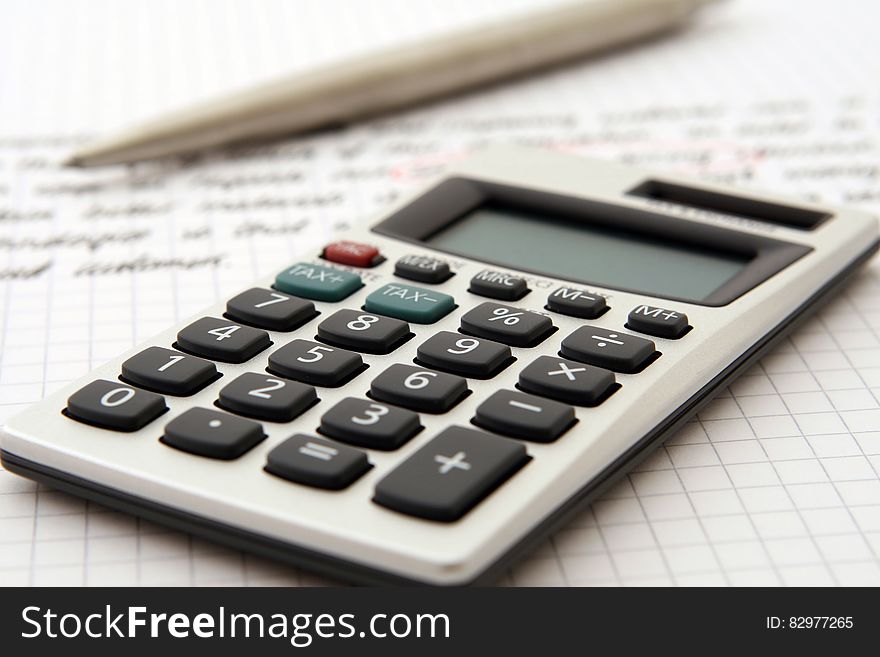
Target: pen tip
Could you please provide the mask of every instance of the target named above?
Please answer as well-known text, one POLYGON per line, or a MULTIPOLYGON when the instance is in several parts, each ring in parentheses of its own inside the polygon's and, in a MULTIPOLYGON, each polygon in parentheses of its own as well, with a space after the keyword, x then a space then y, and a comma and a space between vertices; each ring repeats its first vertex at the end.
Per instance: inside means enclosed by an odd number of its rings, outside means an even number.
POLYGON ((74 155, 62 161, 62 166, 67 167, 83 167, 84 163, 83 159, 78 156, 74 155))

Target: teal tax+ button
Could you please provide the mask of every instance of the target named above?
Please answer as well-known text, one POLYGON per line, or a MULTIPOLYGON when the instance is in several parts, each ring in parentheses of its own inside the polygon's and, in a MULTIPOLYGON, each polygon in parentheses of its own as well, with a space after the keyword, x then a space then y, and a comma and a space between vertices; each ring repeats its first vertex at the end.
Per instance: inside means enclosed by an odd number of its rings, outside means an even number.
POLYGON ((387 284, 368 295, 364 308, 369 311, 415 323, 426 324, 436 322, 455 308, 454 297, 428 289, 413 286, 398 284, 387 284))
POLYGON ((283 271, 276 276, 274 287, 280 291, 304 298, 321 301, 335 302, 344 299, 363 286, 360 275, 329 267, 301 262, 283 271))

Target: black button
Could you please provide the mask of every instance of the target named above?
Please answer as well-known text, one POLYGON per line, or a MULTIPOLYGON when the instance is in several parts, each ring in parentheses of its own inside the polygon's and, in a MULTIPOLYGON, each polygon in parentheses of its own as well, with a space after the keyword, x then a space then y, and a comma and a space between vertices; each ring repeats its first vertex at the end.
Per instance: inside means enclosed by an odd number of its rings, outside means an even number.
POLYGON ((359 450, 324 439, 302 434, 295 434, 270 451, 267 457, 266 471, 287 480, 306 485, 333 490, 339 490, 347 487, 371 468, 366 454, 359 450))
POLYGON ((197 455, 226 460, 238 458, 262 441, 265 437, 262 426, 255 422, 211 409, 195 407, 184 412, 166 425, 161 441, 167 445, 197 455))
POLYGON ((513 360, 509 347, 492 341, 470 337, 465 337, 458 333, 442 331, 434 335, 417 348, 417 361, 430 367, 465 376, 482 379, 491 378, 513 360))
POLYGON ((337 387, 347 382, 365 368, 362 358, 359 354, 309 341, 297 339, 278 349, 268 356, 268 372, 284 377, 323 387, 337 387))
POLYGON ((235 320, 263 329, 278 331, 291 331, 303 325, 318 314, 312 302, 262 288, 252 288, 234 297, 227 302, 226 315, 235 320))
POLYGON ((155 346, 148 348, 125 361, 121 367, 122 378, 127 382, 153 391, 178 396, 189 396, 200 390, 219 376, 214 363, 169 349, 155 346))
POLYGON ((617 389, 614 374, 607 370, 557 357, 547 356, 540 356, 520 373, 518 383, 519 387, 527 392, 582 406, 595 406, 605 400, 610 393, 617 389))
POLYGON ((167 410, 163 396, 154 393, 135 389, 117 382, 105 380, 95 380, 74 393, 68 400, 65 414, 72 418, 87 424, 118 431, 133 432, 138 430, 155 419, 167 410))
POLYGON ((560 287, 550 294, 547 301, 547 309, 561 314, 588 319, 595 319, 604 313, 608 308, 605 298, 599 295, 589 293, 574 288, 560 287))
POLYGON ((629 329, 659 337, 673 339, 678 339, 690 330, 686 314, 661 308, 644 305, 639 305, 629 313, 626 325, 629 329))
POLYGON ((593 326, 585 326, 578 329, 561 342, 561 354, 568 358, 620 372, 631 373, 639 371, 650 362, 655 353, 655 343, 646 339, 593 326))
POLYGON ((429 371, 414 366, 402 364, 393 364, 372 381, 370 393, 376 399, 417 410, 433 413, 443 413, 459 402, 468 392, 466 380, 454 375, 429 371))
POLYGON ((499 433, 536 442, 552 442, 575 423, 575 414, 572 406, 515 391, 501 389, 495 392, 478 407, 473 422, 478 426, 499 433))
POLYGON ((224 362, 237 363, 245 362, 272 344, 266 331, 231 323, 226 319, 204 317, 187 326, 178 333, 176 346, 185 351, 207 358, 224 362))
POLYGON ((219 393, 218 405, 226 410, 258 419, 280 422, 290 421, 299 415, 318 401, 316 391, 312 386, 297 382, 279 379, 265 374, 251 373, 244 373, 222 388, 219 393))
POLYGON ((411 411, 384 405, 370 400, 348 397, 339 402, 324 414, 321 419, 320 432, 332 438, 348 443, 369 448, 384 450, 397 449, 421 430, 419 416, 411 411))
POLYGON ((482 337, 513 346, 523 347, 534 346, 548 336, 554 329, 551 321, 548 317, 520 308, 490 302, 486 302, 472 309, 461 317, 461 331, 475 336, 482 337))
POLYGON ((469 292, 482 296, 497 299, 511 301, 520 299, 528 293, 529 289, 524 279, 499 271, 486 269, 474 276, 470 281, 469 292))
POLYGON ((378 482, 373 499, 376 503, 403 513, 432 520, 450 522, 459 519, 524 465, 529 458, 523 445, 514 441, 453 425, 443 431, 378 482))
POLYGON ((398 260, 395 265, 395 275, 406 279, 433 284, 442 283, 452 276, 448 263, 433 257, 416 255, 406 255, 398 260))
POLYGON ((379 316, 356 310, 344 309, 338 311, 319 324, 317 331, 319 339, 335 345, 368 353, 387 354, 395 349, 411 336, 408 323, 400 320, 379 316))

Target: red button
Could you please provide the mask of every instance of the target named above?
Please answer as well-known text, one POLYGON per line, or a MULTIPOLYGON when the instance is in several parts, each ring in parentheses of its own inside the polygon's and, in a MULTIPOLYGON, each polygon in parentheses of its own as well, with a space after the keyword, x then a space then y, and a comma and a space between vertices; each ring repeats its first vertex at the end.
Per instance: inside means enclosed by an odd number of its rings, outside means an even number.
POLYGON ((376 247, 366 244, 349 241, 342 241, 329 244, 325 247, 322 255, 326 259, 330 261, 351 266, 364 267, 371 267, 379 264, 382 260, 379 251, 376 247))

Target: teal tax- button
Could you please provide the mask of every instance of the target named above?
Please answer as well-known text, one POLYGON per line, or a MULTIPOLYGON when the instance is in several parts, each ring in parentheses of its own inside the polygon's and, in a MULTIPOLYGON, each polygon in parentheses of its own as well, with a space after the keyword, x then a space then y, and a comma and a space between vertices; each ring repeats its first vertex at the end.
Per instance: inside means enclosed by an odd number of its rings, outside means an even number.
POLYGON ((304 298, 321 301, 335 302, 344 299, 360 288, 363 284, 359 275, 329 267, 307 263, 298 263, 276 275, 274 287, 280 291, 304 298))
POLYGON ((388 284, 373 292, 366 298, 365 310, 415 323, 426 324, 434 323, 454 309, 455 305, 453 297, 428 289, 413 286, 398 284, 388 284))

